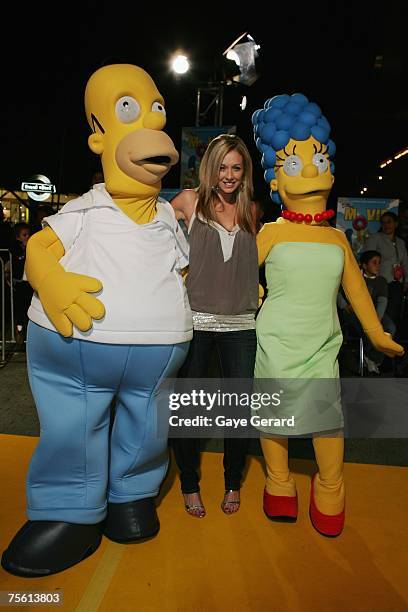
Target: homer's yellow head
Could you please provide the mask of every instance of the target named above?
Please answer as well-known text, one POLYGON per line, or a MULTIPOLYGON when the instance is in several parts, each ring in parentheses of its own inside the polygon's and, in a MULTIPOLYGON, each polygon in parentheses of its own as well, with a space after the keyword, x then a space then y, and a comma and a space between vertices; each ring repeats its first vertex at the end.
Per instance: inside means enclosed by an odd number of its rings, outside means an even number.
POLYGON ((334 181, 334 165, 332 161, 335 153, 335 144, 330 138, 330 125, 319 106, 300 93, 290 95, 286 94, 278 95, 266 100, 263 109, 256 110, 252 118, 255 139, 257 147, 262 154, 262 165, 265 171, 264 177, 270 188, 273 201, 282 205, 290 212, 306 214, 310 217, 325 210, 328 197, 334 181))
POLYGON ((136 66, 127 64, 114 64, 100 68, 90 78, 85 89, 85 108, 88 121, 92 131, 87 143, 93 152, 101 156, 106 189, 113 196, 134 196, 147 197, 157 195, 161 188, 161 180, 173 165, 177 163, 179 157, 172 141, 163 131, 166 121, 164 101, 151 77, 142 69, 136 66))

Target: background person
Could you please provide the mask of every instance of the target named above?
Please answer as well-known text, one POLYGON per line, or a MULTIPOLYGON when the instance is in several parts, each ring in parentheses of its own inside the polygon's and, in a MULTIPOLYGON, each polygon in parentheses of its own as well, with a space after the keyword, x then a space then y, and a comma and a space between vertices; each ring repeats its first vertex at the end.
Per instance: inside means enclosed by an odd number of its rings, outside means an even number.
POLYGON ((396 326, 396 336, 398 339, 399 334, 403 301, 403 292, 407 289, 408 273, 408 256, 404 241, 396 235, 398 223, 398 218, 393 212, 387 211, 381 215, 380 221, 382 225, 380 231, 369 236, 364 245, 364 251, 376 250, 380 253, 381 259, 380 274, 386 279, 388 286, 388 296, 387 313, 396 326))
MULTIPOLYGON (((386 312, 388 301, 388 287, 385 278, 379 274, 381 262, 381 256, 379 252, 375 251, 365 251, 360 257, 360 263, 363 275, 379 319, 385 331, 393 336, 395 333, 395 325, 389 316, 386 312)), ((383 353, 376 351, 364 333, 363 329, 351 306, 345 298, 342 292, 339 292, 337 302, 342 311, 344 324, 351 327, 364 339, 365 350, 364 361, 367 368, 370 373, 380 374, 379 367, 382 363, 384 359, 383 353)))
POLYGON ((15 333, 17 346, 22 346, 25 340, 28 322, 28 317, 27 312, 33 295, 33 291, 28 281, 24 279, 24 271, 26 256, 26 248, 28 240, 30 236, 30 229, 28 224, 22 222, 17 224, 13 227, 15 238, 10 248, 12 256, 12 273, 13 277, 11 282, 13 293, 15 333))

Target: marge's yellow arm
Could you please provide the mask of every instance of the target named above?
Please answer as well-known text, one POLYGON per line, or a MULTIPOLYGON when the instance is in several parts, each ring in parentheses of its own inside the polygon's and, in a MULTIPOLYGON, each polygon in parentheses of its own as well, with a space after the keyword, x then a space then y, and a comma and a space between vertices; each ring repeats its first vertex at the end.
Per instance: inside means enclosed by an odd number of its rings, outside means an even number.
POLYGON ((258 260, 259 266, 263 264, 271 249, 277 241, 278 229, 277 224, 273 223, 267 223, 263 225, 260 231, 257 235, 256 238, 258 253, 258 260))

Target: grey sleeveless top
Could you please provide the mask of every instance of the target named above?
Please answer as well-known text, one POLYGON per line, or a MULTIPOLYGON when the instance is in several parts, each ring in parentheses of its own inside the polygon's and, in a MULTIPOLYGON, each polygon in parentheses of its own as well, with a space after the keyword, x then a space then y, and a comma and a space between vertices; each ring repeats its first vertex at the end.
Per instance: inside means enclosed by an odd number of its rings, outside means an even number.
POLYGON ((186 285, 191 309, 197 313, 209 313, 217 315, 247 315, 254 316, 258 306, 258 290, 259 274, 257 249, 255 236, 241 229, 237 225, 231 232, 214 222, 208 222, 198 218, 194 215, 190 223, 189 231, 190 239, 189 270, 186 281, 186 285))

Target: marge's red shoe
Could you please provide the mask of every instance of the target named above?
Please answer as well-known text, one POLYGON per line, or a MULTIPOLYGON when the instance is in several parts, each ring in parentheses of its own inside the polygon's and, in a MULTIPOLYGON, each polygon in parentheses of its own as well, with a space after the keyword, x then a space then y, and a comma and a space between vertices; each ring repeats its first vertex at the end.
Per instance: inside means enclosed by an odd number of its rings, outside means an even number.
POLYGON ((309 514, 313 527, 321 534, 328 537, 336 537, 341 534, 344 526, 345 518, 345 508, 341 513, 334 515, 326 515, 319 511, 316 506, 314 496, 314 482, 316 475, 315 473, 312 479, 311 486, 310 503, 309 514))
POLYGON ((266 515, 269 519, 284 522, 294 522, 297 520, 298 510, 298 502, 297 495, 293 496, 277 496, 269 494, 265 488, 264 492, 263 503, 263 508, 266 515))

